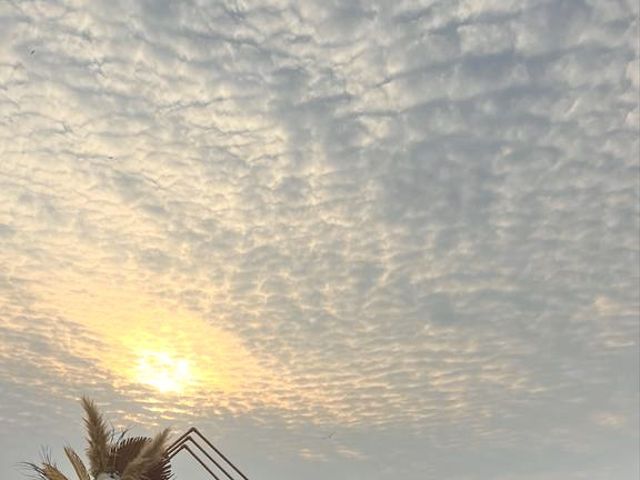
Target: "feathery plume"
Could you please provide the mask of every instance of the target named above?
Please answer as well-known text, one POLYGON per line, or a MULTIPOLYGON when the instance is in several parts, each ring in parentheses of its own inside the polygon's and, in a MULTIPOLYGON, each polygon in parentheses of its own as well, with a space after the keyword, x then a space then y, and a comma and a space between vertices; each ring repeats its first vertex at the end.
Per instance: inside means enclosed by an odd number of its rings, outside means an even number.
POLYGON ((39 479, 44 480, 68 480, 66 476, 59 471, 56 466, 48 462, 44 462, 41 467, 35 464, 29 463, 28 462, 27 466, 35 471, 39 479))
POLYGON ((90 476, 85 465, 82 460, 79 456, 74 450, 69 447, 65 447, 64 451, 73 467, 79 480, 91 480, 90 476))
POLYGON ((50 464, 44 464, 43 467, 44 472, 46 477, 50 480, 68 480, 66 476, 61 473, 54 465, 50 464))
POLYGON ((88 436, 88 445, 86 453, 89 459, 91 474, 96 478, 100 472, 105 472, 108 467, 108 463, 110 450, 109 440, 110 438, 105 421, 93 401, 85 397, 82 397, 82 404, 86 414, 85 424, 88 436))

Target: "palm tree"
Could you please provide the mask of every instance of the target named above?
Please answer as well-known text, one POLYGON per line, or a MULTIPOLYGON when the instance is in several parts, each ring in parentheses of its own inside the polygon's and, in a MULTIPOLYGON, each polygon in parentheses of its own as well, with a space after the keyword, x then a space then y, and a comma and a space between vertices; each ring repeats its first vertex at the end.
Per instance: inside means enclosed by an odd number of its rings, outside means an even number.
MULTIPOLYGON (((92 400, 82 397, 82 403, 85 413, 84 420, 88 438, 86 453, 89 460, 89 470, 85 465, 79 455, 69 447, 65 447, 65 453, 72 466, 79 480, 168 480, 172 477, 170 465, 166 452, 169 435, 169 430, 165 429, 153 438, 145 437, 134 437, 124 438, 124 433, 116 439, 114 433, 109 431, 103 417, 92 400)), ((32 463, 26 464, 36 473, 38 480, 68 480, 49 458, 45 458, 40 466, 32 463)))

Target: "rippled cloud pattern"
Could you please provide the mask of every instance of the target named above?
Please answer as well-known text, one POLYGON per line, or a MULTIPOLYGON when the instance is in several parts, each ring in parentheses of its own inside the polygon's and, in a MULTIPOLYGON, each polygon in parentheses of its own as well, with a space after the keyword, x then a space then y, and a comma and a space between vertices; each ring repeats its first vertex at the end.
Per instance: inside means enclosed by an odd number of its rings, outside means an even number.
POLYGON ((82 442, 77 397, 92 394, 119 426, 199 425, 255 479, 478 479, 523 480, 634 479, 638 476, 640 229, 638 3, 628 0, 168 1, 0 0, 0 477, 20 478, 14 464, 35 457, 44 443, 57 455, 66 442, 82 442))

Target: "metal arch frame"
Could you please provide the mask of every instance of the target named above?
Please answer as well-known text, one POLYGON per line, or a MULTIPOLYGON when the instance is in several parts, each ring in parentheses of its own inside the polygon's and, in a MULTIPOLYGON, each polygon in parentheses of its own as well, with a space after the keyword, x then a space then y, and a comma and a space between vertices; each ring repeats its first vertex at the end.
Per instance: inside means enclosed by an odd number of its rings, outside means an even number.
POLYGON ((246 476, 195 427, 191 427, 168 447, 166 451, 167 458, 171 461, 180 451, 185 451, 191 455, 209 474, 214 480, 250 480, 246 476), (189 442, 195 446, 206 458, 204 461, 188 444, 189 442), (198 441, 198 437, 205 444, 205 448, 198 441), (218 475, 211 469, 217 469, 218 475), (219 476, 220 471, 225 477, 219 476), (216 456, 219 457, 216 461, 216 456))

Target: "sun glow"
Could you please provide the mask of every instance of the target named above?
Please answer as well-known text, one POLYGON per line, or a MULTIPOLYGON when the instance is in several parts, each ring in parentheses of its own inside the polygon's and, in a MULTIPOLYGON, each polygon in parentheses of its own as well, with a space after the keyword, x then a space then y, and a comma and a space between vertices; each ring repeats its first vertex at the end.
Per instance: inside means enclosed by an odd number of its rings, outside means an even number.
MULTIPOLYGON (((181 406, 193 403, 222 406, 240 411, 266 404, 290 407, 287 399, 278 393, 290 388, 288 381, 265 366, 243 343, 240 337, 231 330, 218 327, 224 322, 204 318, 189 311, 144 294, 134 285, 115 286, 86 278, 78 279, 73 277, 57 283, 55 290, 44 290, 41 295, 42 309, 49 309, 78 324, 82 334, 66 337, 66 346, 74 356, 92 361, 96 368, 96 373, 107 379, 115 390, 153 404, 155 411, 171 412, 176 408, 178 397, 181 406), (248 395, 259 387, 261 396, 248 395)), ((268 366, 271 361, 267 356, 265 362, 268 366)))
POLYGON ((189 360, 181 358, 176 358, 165 352, 144 352, 139 356, 136 373, 136 378, 139 383, 151 386, 164 393, 182 393, 193 381, 193 375, 191 370, 189 360))

